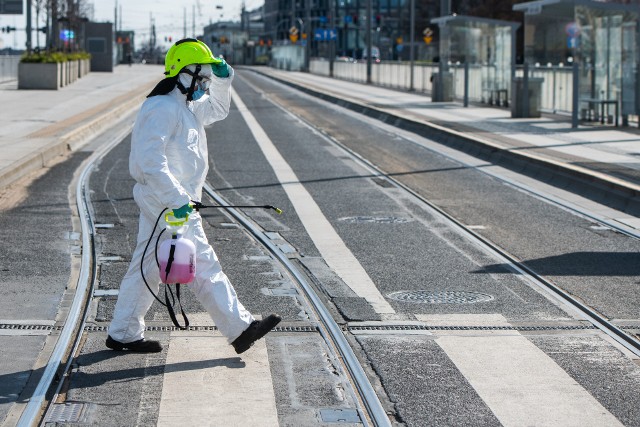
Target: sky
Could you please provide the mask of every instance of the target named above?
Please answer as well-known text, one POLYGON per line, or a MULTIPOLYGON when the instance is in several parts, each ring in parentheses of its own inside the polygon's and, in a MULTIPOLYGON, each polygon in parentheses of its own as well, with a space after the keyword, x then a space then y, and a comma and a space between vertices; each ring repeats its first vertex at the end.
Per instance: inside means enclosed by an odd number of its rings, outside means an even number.
MULTIPOLYGON (((142 43, 148 42, 152 17, 155 23, 157 43, 168 47, 170 43, 164 41, 166 37, 171 37, 174 42, 183 37, 186 17, 187 37, 193 36, 194 10, 196 34, 202 34, 202 28, 210 23, 220 21, 239 21, 243 0, 88 0, 87 3, 93 5, 93 20, 97 22, 114 22, 116 3, 118 4, 118 13, 122 12, 122 29, 136 31, 136 48, 140 47, 142 43)), ((25 30, 26 24, 26 15, 0 15, 0 27, 10 26, 18 28, 19 31, 8 33, 0 33, 0 49, 7 47, 19 49, 24 49, 26 40, 25 30)), ((247 10, 252 10, 262 5, 265 0, 244 0, 247 10)), ((37 44, 35 31, 32 36, 33 47, 37 44)), ((35 12, 32 12, 32 25, 36 28, 35 17, 35 12)), ((44 36, 40 32, 40 43, 44 46, 44 36)), ((36 26, 45 25, 41 23, 36 26)))

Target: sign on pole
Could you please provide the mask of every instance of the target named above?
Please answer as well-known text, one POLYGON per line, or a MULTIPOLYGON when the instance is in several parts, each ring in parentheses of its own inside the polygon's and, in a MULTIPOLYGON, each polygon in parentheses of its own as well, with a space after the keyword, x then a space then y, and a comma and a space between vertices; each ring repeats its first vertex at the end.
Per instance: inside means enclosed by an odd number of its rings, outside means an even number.
POLYGON ((292 26, 289 30, 289 37, 292 43, 296 43, 299 37, 299 32, 297 28, 298 27, 292 26))
POLYGON ((12 14, 23 15, 23 0, 0 0, 0 15, 5 14, 12 14))
POLYGON ((329 41, 336 40, 337 38, 337 32, 335 28, 325 29, 321 28, 317 28, 314 32, 314 39, 317 41, 329 41))
POLYGON ((433 40, 433 31, 429 28, 428 27, 424 29, 423 34, 423 40, 426 44, 430 44, 433 40))

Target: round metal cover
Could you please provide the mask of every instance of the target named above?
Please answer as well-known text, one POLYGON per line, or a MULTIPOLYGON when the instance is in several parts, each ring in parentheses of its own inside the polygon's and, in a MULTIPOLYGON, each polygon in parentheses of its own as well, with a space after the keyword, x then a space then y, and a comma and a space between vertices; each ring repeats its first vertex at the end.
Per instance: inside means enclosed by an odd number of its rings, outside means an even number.
POLYGON ((391 299, 404 302, 436 304, 466 304, 491 301, 495 298, 490 295, 476 292, 458 291, 442 291, 436 292, 424 290, 415 290, 411 291, 398 291, 386 295, 391 299))
POLYGON ((383 217, 361 216, 356 216, 354 217, 344 217, 339 220, 351 223, 379 223, 383 224, 400 223, 405 223, 410 221, 406 218, 394 217, 383 217))

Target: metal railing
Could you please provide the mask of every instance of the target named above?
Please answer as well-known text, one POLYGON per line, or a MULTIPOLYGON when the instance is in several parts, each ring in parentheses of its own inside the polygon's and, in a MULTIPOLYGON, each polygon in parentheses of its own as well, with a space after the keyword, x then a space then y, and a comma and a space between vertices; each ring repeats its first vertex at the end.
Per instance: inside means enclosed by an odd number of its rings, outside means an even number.
MULTIPOLYGON (((540 97, 540 111, 552 113, 571 115, 572 110, 572 67, 554 66, 529 66, 530 77, 543 78, 540 97)), ((505 106, 510 103, 511 89, 510 77, 492 78, 497 75, 495 66, 470 65, 469 70, 469 101, 496 104, 496 92, 501 91, 503 96, 501 105, 505 106)), ((373 65, 372 84, 395 89, 410 90, 410 67, 409 63, 384 61, 373 65)), ((355 61, 334 61, 334 78, 363 83, 366 83, 366 63, 355 61)), ((424 63, 414 65, 414 90, 431 96, 433 88, 432 75, 438 72, 438 64, 424 63)), ((457 100, 464 100, 465 64, 453 64, 448 66, 453 78, 453 97, 457 100)), ((310 61, 310 73, 329 76, 329 61, 321 58, 315 58, 310 61)), ((522 77, 523 71, 519 66, 516 70, 516 77, 522 77)))

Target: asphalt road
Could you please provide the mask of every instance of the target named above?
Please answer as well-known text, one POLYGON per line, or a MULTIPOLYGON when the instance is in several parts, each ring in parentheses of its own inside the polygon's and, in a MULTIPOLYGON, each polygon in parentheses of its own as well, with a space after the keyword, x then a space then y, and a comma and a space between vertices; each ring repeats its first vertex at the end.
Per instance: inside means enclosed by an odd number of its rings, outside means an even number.
MULTIPOLYGON (((376 176, 331 142, 338 141, 470 226, 609 318, 637 322, 640 243, 549 203, 430 150, 384 127, 247 71, 240 71, 234 83, 235 90, 340 238, 346 251, 352 254, 393 310, 382 313, 369 303, 370 295, 351 285, 350 278, 331 267, 309 229, 319 218, 310 218, 286 189, 295 183, 282 183, 235 103, 228 118, 207 129, 210 148, 209 183, 232 204, 274 204, 285 212, 281 215, 259 210, 245 210, 255 223, 296 250, 288 255, 307 275, 339 323, 347 328, 368 322, 381 328, 347 335, 393 421, 399 425, 509 425, 533 411, 553 413, 559 425, 607 425, 614 417, 626 426, 640 425, 640 373, 635 360, 587 325, 571 311, 549 298, 401 189, 376 176), (441 328, 405 332, 385 326, 421 322, 441 328), (431 303, 394 299, 399 294, 442 296, 431 303), (509 400, 514 394, 538 400, 515 411, 509 400), (518 360, 524 365, 507 373, 500 368, 518 360), (555 403, 542 410, 548 398, 555 403), (499 326, 517 327, 500 331, 499 326)), ((25 323, 34 319, 53 321, 64 298, 74 250, 67 189, 75 169, 87 155, 85 151, 52 168, 29 186, 25 199, 0 213, 7 251, 0 269, 0 285, 7 290, 0 304, 3 319, 25 323)), ((166 366, 167 351, 154 355, 114 354, 103 347, 105 331, 88 332, 65 392, 65 399, 86 403, 91 421, 103 425, 152 425, 158 422, 164 375, 169 369, 195 370, 196 365, 166 366)), ((324 425, 322 410, 358 407, 348 383, 317 332, 293 332, 268 335, 267 344, 279 425, 324 425)), ((293 286, 285 271, 225 213, 210 209, 203 214, 207 234, 242 302, 254 313, 280 312, 288 325, 308 325, 313 315, 300 297, 280 292, 293 286)), ((116 290, 128 264, 137 231, 137 209, 131 195, 132 181, 128 174, 128 142, 126 138, 99 163, 90 180, 93 205, 98 225, 99 290, 116 290)), ((45 336, 0 335, 0 391, 0 420, 7 414, 29 380, 29 371, 45 341, 45 336)), ((107 296, 96 299, 91 320, 98 327, 108 325, 116 298, 107 296)), ((147 317, 150 325, 169 325, 165 308, 155 303, 147 317)), ((184 306, 198 323, 204 310, 188 291, 184 306)), ((147 335, 169 345, 173 336, 161 328, 147 335)), ((236 359, 218 361, 231 369, 239 363, 236 359)))

